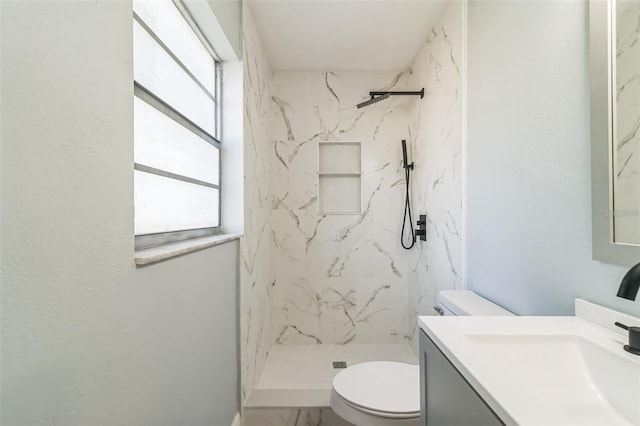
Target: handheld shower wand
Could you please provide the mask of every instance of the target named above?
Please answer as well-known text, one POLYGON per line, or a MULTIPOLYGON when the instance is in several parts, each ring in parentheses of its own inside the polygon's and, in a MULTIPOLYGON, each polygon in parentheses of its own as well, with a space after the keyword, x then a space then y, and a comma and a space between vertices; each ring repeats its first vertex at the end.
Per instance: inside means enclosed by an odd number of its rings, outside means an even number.
POLYGON ((404 249, 411 249, 415 244, 416 239, 413 224, 410 201, 410 197, 409 193, 410 189, 409 185, 410 179, 410 173, 414 166, 413 163, 409 164, 407 153, 406 140, 402 140, 403 162, 403 167, 405 171, 406 189, 406 195, 405 200, 403 220, 401 234, 401 244, 404 249), (405 245, 405 238, 404 238, 407 219, 409 223, 410 239, 411 242, 407 245, 405 245))
POLYGON ((407 149, 406 144, 406 140, 402 140, 401 143, 402 143, 403 159, 403 167, 406 169, 413 169, 413 165, 412 163, 409 167, 408 162, 407 149))

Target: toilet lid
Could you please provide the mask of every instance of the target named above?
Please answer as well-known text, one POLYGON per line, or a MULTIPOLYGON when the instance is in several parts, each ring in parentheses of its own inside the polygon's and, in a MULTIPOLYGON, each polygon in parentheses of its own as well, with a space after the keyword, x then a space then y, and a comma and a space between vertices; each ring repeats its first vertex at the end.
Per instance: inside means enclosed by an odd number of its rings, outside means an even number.
POLYGON ((335 376, 333 382, 333 388, 336 393, 351 404, 381 413, 398 414, 420 413, 420 399, 419 366, 404 363, 385 361, 377 361, 358 364, 350 367, 342 371, 335 376))

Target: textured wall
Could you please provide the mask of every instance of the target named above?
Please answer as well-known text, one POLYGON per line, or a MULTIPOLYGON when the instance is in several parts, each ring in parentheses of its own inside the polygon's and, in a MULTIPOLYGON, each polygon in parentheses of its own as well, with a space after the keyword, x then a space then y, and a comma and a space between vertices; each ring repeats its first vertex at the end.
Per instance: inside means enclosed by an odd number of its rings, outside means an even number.
POLYGON ((2 262, 2 373, 1 424, 6 425, 230 425, 238 408, 237 339, 237 243, 229 243, 141 268, 134 267, 132 26, 131 3, 126 1, 70 2, 2 2, 1 6, 2 105, 2 262))
POLYGON ((626 269, 591 260, 590 150, 588 62, 587 58, 587 2, 525 1, 521 2, 483 1, 469 3, 468 24, 468 100, 467 283, 470 288, 518 314, 526 315, 573 314, 574 298, 581 297, 631 314, 638 311, 637 303, 616 298, 617 287, 626 269))
POLYGON ((272 168, 271 195, 272 253, 271 307, 275 342, 289 344, 392 343, 404 341, 407 328, 407 288, 406 259, 399 242, 404 193, 400 140, 408 138, 409 112, 417 102, 416 98, 395 97, 359 110, 355 105, 366 99, 370 90, 405 90, 407 73, 343 72, 275 72, 273 82, 270 159, 272 168), (362 215, 324 215, 318 213, 318 141, 362 141, 362 215))
POLYGON ((241 260, 240 265, 241 287, 241 362, 242 402, 246 398, 258 379, 272 341, 272 332, 269 303, 271 234, 270 211, 270 146, 269 133, 270 87, 271 71, 260 39, 257 33, 250 9, 245 5, 243 22, 244 64, 244 171, 245 175, 244 194, 244 235, 240 241, 241 260))
POLYGON ((448 2, 442 15, 436 22, 412 65, 411 85, 417 88, 425 87, 425 98, 417 105, 411 120, 411 137, 415 167, 412 176, 412 203, 416 216, 422 212, 427 214, 427 242, 416 242, 416 247, 410 252, 409 271, 409 334, 417 346, 417 315, 433 315, 439 290, 460 289, 464 284, 463 246, 463 199, 462 184, 464 176, 462 152, 463 146, 463 69, 464 65, 463 50, 464 11, 467 3, 460 1, 448 2))

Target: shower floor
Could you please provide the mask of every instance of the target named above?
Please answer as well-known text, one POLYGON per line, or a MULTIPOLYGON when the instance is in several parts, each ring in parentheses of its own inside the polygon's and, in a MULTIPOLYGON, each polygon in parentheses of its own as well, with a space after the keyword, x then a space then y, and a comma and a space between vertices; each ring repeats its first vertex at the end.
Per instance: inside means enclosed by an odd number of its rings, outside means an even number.
POLYGON ((351 345, 273 345, 259 380, 246 402, 245 408, 295 408, 328 407, 333 377, 342 369, 334 369, 333 362, 345 361, 348 366, 369 361, 396 361, 417 364, 417 358, 410 346, 405 344, 386 344, 380 345, 355 344, 351 345))

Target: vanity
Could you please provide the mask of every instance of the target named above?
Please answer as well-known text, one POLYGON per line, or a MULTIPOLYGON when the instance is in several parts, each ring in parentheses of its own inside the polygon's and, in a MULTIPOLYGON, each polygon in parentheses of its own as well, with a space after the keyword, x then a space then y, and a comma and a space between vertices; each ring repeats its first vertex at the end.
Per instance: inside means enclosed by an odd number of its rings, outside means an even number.
MULTIPOLYGON (((421 424, 430 426, 557 425, 640 425, 640 356, 624 349, 633 349, 628 332, 618 327, 616 323, 640 327, 640 317, 615 311, 581 299, 575 299, 575 316, 517 317, 495 316, 419 316, 420 348, 421 424)), ((591 77, 592 253, 595 261, 632 267, 621 283, 618 296, 631 300, 636 300, 640 254, 640 77, 640 28, 640 2, 617 0, 591 0, 589 10, 589 53, 591 77)))
POLYGON ((493 410, 427 334, 421 329, 420 336, 420 358, 421 372, 425 373, 420 375, 421 397, 421 419, 424 425, 469 425, 473 424, 484 425, 500 425, 504 424, 493 410))
POLYGON ((627 352, 622 348, 627 342, 627 333, 615 326, 615 322, 640 325, 640 319, 576 298, 575 307, 576 315, 572 317, 450 317, 420 316, 420 346, 422 421, 424 425, 640 425, 640 357, 627 352))

